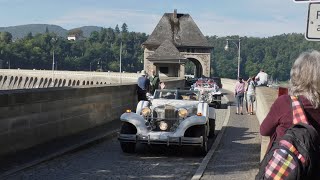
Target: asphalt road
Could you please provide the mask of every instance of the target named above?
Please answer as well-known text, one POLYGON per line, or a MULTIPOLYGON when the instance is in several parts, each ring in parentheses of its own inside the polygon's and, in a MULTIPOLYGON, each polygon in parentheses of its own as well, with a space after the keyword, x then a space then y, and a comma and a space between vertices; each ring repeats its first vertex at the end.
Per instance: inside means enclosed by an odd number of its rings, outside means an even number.
MULTIPOLYGON (((88 179, 92 180, 107 179, 190 179, 197 169, 203 158, 203 157, 196 155, 192 148, 184 147, 149 146, 145 145, 139 145, 135 154, 127 154, 122 152, 118 141, 116 137, 110 137, 68 153, 61 156, 26 169, 8 177, 11 180, 81 180, 88 179)), ((221 109, 217 109, 216 131, 218 133, 221 128, 227 110, 225 105, 221 109)), ((223 104, 227 103, 225 99, 223 99, 223 104)), ((213 143, 214 139, 211 139, 211 144, 213 143)))

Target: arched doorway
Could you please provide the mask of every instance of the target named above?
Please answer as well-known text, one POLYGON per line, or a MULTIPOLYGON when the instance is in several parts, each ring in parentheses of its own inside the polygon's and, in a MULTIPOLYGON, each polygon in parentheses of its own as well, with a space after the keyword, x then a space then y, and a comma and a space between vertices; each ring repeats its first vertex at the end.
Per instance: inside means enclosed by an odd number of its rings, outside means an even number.
POLYGON ((203 73, 203 69, 201 64, 197 59, 193 58, 188 58, 189 62, 186 63, 186 67, 187 69, 185 70, 186 74, 191 74, 195 76, 193 77, 198 77, 196 78, 202 77, 203 73), (191 72, 190 71, 191 69, 191 72))

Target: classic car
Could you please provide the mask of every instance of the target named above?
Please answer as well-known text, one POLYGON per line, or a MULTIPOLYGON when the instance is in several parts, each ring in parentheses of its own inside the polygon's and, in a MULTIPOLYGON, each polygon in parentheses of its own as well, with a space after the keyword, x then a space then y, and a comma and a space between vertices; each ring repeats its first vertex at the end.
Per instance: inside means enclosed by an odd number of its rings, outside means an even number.
POLYGON ((120 143, 123 152, 130 153, 135 152, 136 143, 153 144, 163 144, 169 146, 173 145, 184 146, 195 146, 197 151, 202 154, 206 154, 208 150, 208 138, 214 136, 215 124, 215 108, 209 107, 208 103, 201 101, 199 91, 183 90, 173 90, 166 89, 162 90, 156 90, 153 97, 148 101, 140 101, 138 104, 135 112, 128 110, 120 116, 120 120, 122 121, 122 125, 118 139, 120 143))
POLYGON ((218 84, 212 79, 199 79, 193 84, 191 89, 193 90, 200 91, 200 92, 203 97, 204 101, 205 101, 210 105, 208 106, 212 106, 216 108, 220 108, 221 106, 221 98, 223 95, 218 84))

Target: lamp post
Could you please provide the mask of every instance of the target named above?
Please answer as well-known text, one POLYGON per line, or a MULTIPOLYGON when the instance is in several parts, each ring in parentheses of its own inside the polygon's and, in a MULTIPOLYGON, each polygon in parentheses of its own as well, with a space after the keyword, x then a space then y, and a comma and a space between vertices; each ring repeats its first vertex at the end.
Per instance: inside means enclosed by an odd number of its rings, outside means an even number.
POLYGON ((10 63, 10 59, 7 61, 8 67, 9 70, 11 68, 10 65, 11 67, 10 63))
POLYGON ((119 65, 119 72, 120 70, 119 78, 119 82, 121 85, 122 81, 122 73, 121 75, 122 69, 121 70, 122 66, 122 34, 121 37, 120 50, 119 65))
POLYGON ((54 53, 55 43, 57 39, 53 37, 51 41, 52 41, 53 47, 53 51, 52 55, 53 53, 52 60, 52 71, 54 71, 55 60, 54 57, 55 59, 54 53))
POLYGON ((229 42, 230 40, 233 44, 234 43, 238 50, 238 67, 237 78, 241 77, 240 76, 240 60, 241 56, 240 55, 241 43, 241 39, 239 36, 239 39, 227 39, 227 42, 225 47, 224 48, 227 52, 229 48, 229 42), (238 44, 234 42, 237 41, 238 43, 238 44))
POLYGON ((51 39, 53 47, 52 60, 52 86, 54 86, 54 69, 55 61, 55 57, 54 53, 55 43, 57 39, 54 37, 51 39))
POLYGON ((91 68, 92 62, 90 62, 90 71, 91 73, 91 68))

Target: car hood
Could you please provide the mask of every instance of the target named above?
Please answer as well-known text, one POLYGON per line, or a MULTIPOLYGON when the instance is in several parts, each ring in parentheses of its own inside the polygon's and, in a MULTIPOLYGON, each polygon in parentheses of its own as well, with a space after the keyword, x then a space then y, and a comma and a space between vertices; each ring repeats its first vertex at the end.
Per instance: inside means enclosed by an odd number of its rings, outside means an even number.
POLYGON ((193 107, 197 107, 197 106, 199 103, 199 101, 193 101, 177 100, 160 99, 156 99, 152 101, 151 109, 152 107, 152 109, 156 107, 169 105, 172 106, 173 106, 178 109, 179 108, 184 108, 188 109, 193 107))

